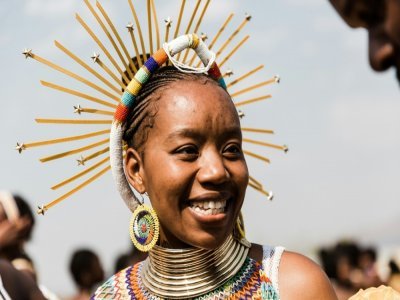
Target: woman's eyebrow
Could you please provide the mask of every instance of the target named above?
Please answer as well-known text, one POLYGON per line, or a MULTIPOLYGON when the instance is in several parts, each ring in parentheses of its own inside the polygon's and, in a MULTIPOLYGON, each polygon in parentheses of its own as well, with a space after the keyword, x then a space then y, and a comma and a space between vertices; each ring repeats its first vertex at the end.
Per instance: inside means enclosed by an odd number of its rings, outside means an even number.
MULTIPOLYGON (((188 128, 183 128, 170 133, 164 141, 169 142, 173 141, 178 138, 188 138, 197 139, 201 140, 206 138, 204 134, 204 132, 194 129, 188 128)), ((227 128, 223 133, 224 137, 234 137, 241 138, 242 134, 241 135, 241 130, 239 126, 234 126, 227 128)))
POLYGON ((183 129, 179 129, 169 134, 166 139, 166 142, 173 141, 178 138, 192 138, 197 139, 202 137, 203 136, 199 131, 194 129, 185 128, 183 129))

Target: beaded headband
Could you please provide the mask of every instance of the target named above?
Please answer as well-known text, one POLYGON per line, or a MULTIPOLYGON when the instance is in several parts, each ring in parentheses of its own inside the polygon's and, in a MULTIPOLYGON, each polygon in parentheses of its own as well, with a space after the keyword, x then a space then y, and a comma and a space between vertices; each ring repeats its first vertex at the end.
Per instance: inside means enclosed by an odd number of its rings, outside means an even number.
MULTIPOLYGON (((146 0, 147 11, 148 45, 146 49, 139 19, 132 0, 127 0, 135 23, 130 23, 126 26, 134 55, 130 54, 117 29, 100 2, 96 1, 97 10, 88 0, 83 0, 112 45, 110 50, 83 19, 80 15, 76 13, 76 19, 105 55, 106 60, 100 59, 100 54, 96 53, 91 57, 103 74, 93 68, 59 42, 55 40, 55 46, 91 74, 92 79, 79 75, 36 54, 29 48, 22 51, 26 58, 31 58, 62 73, 92 89, 96 94, 91 94, 47 81, 41 81, 42 85, 99 105, 100 108, 83 107, 79 104, 73 107, 78 118, 73 119, 45 118, 37 118, 35 122, 43 124, 101 125, 112 125, 110 129, 104 128, 77 135, 26 143, 17 143, 16 149, 19 153, 30 148, 85 140, 91 138, 100 138, 100 140, 39 159, 44 163, 75 155, 80 155, 76 162, 85 169, 51 186, 55 191, 80 180, 82 181, 45 205, 39 206, 38 213, 42 214, 50 208, 90 184, 111 169, 123 199, 131 210, 137 205, 131 199, 136 199, 124 175, 123 158, 125 147, 122 140, 123 125, 129 110, 135 102, 135 98, 141 87, 156 69, 165 64, 171 63, 182 72, 206 72, 229 92, 237 108, 271 98, 271 94, 264 94, 251 98, 241 98, 246 94, 281 80, 278 76, 231 91, 265 67, 261 65, 224 84, 225 80, 233 78, 234 73, 230 68, 221 73, 220 70, 249 39, 248 35, 232 45, 251 18, 247 13, 244 19, 223 42, 218 41, 228 29, 234 14, 230 14, 215 34, 207 48, 204 42, 209 37, 204 33, 199 34, 203 19, 212 0, 197 0, 190 16, 183 36, 179 37, 187 0, 182 0, 172 41, 168 43, 172 24, 171 18, 165 18, 164 44, 161 48, 161 35, 154 0, 146 0), (80 118, 83 113, 105 116, 101 119, 84 119, 80 118), (139 69, 134 65, 132 57, 136 57, 139 69), (151 56, 145 63, 143 59, 149 52, 151 56), (109 139, 100 137, 110 133, 109 139), (220 60, 219 69, 214 59, 220 60), (218 50, 210 51, 220 43, 218 50), (196 53, 191 55, 189 49, 193 49, 196 53), (154 52, 154 43, 159 50, 154 52), (93 79, 101 82, 101 84, 95 83, 93 79), (115 55, 111 55, 110 51, 114 51, 115 55), (85 165, 94 161, 92 165, 85 165), (201 63, 205 66, 200 68, 201 63)), ((246 134, 273 134, 273 130, 258 128, 242 127, 244 143, 288 151, 288 147, 270 143, 260 139, 247 138, 246 134)), ((266 190, 261 182, 250 176, 249 185, 269 198, 273 197, 272 193, 266 190)), ((270 160, 266 157, 255 152, 244 149, 244 155, 268 164, 270 160)), ((244 118, 244 113, 238 109, 239 117, 244 118)))

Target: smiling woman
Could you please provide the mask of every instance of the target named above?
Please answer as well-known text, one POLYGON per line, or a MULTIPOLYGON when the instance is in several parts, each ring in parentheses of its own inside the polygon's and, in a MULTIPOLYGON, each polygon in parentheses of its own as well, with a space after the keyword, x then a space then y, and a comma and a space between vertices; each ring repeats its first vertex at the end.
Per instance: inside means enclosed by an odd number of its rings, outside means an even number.
MULTIPOLYGON (((112 120, 36 119, 41 123, 82 124, 112 124, 110 129, 70 137, 16 145, 19 152, 31 147, 79 140, 109 133, 111 138, 43 158, 42 163, 91 149, 109 142, 110 146, 79 159, 80 165, 109 151, 111 164, 55 200, 40 207, 39 212, 43 214, 50 208, 92 182, 111 168, 120 195, 132 212, 130 235, 135 246, 142 251, 148 251, 148 258, 115 274, 94 293, 94 299, 336 299, 328 280, 317 264, 301 255, 287 251, 280 247, 253 244, 246 240, 241 213, 247 186, 251 186, 271 199, 273 193, 265 191, 261 183, 249 175, 244 154, 268 163, 269 159, 241 148, 244 142, 288 151, 286 147, 242 137, 243 132, 270 134, 271 130, 242 127, 240 119, 243 115, 235 107, 267 99, 270 94, 234 102, 241 95, 279 80, 278 77, 229 93, 228 89, 261 69, 261 65, 227 84, 224 79, 232 75, 231 69, 222 74, 220 69, 247 40, 247 36, 235 46, 217 66, 216 60, 251 18, 248 14, 243 21, 214 54, 211 49, 234 15, 228 17, 208 47, 197 34, 188 34, 202 1, 197 2, 184 35, 179 36, 179 28, 186 1, 182 2, 174 37, 169 40, 170 19, 166 20, 165 42, 161 47, 158 24, 153 28, 157 18, 153 1, 147 0, 147 8, 150 51, 145 50, 143 38, 133 3, 128 0, 135 20, 142 52, 138 50, 138 43, 131 23, 127 26, 136 56, 132 59, 110 19, 100 4, 96 4, 111 32, 89 2, 85 2, 111 42, 126 70, 120 67, 87 24, 77 15, 78 21, 92 37, 118 71, 116 76, 95 53, 92 58, 118 85, 114 85, 58 42, 56 46, 106 85, 112 92, 35 54, 28 48, 24 54, 85 84, 106 96, 117 101, 118 105, 87 94, 48 82, 41 82, 46 86, 114 109, 115 113, 108 111, 76 106, 75 112, 114 116, 112 120), (143 197, 148 197, 153 208, 144 205, 143 197), (191 56, 189 50, 196 52, 191 56), (153 42, 153 33, 157 38, 153 42)), ((97 163, 56 185, 54 190, 75 181, 108 161, 106 156, 97 163)), ((205 4, 194 30, 198 32, 201 21, 209 4, 209 0, 205 4)))
POLYGON ((167 51, 174 53, 176 45, 186 41, 188 47, 205 47, 201 41, 197 45, 195 34, 178 38, 153 55, 142 68, 149 75, 142 82, 137 74, 130 83, 117 110, 111 135, 111 154, 121 159, 122 148, 119 136, 123 136, 128 145, 125 158, 125 172, 120 162, 115 161, 114 175, 123 198, 134 213, 131 236, 135 245, 142 251, 150 250, 148 259, 119 272, 98 289, 92 299, 108 299, 120 297, 135 299, 186 299, 190 298, 209 299, 243 299, 251 297, 258 299, 336 299, 326 277, 317 265, 301 255, 284 251, 282 247, 261 246, 247 242, 240 228, 240 213, 249 179, 247 166, 242 148, 242 136, 239 116, 216 64, 206 47, 199 53, 206 53, 201 59, 209 72, 186 73, 176 67, 155 67, 150 71, 152 60, 161 66, 167 58, 167 51), (148 195, 153 209, 146 208, 131 192, 126 180, 139 193, 148 195))

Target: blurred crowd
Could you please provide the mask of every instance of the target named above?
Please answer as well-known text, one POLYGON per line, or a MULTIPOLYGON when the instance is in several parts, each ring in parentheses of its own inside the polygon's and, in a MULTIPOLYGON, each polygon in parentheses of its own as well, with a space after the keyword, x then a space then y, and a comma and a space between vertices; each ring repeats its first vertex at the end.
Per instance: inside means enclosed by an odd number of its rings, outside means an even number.
POLYGON ((333 285, 339 300, 348 298, 356 293, 360 289, 366 289, 370 287, 378 287, 383 284, 387 285, 400 292, 400 269, 398 264, 393 257, 388 263, 389 275, 384 277, 379 271, 377 262, 378 258, 378 251, 373 247, 364 247, 353 241, 342 241, 331 247, 327 248, 323 248, 319 250, 319 256, 321 265, 330 279, 333 285))
MULTIPOLYGON (((64 298, 57 295, 39 282, 33 258, 26 252, 26 244, 31 238, 35 225, 35 219, 31 207, 25 199, 18 195, 12 194, 7 191, 0 191, 0 299, 5 300, 13 299, 36 300, 47 299, 52 300, 65 299, 78 300, 89 299, 91 295, 100 283, 104 282, 105 274, 101 261, 97 254, 92 249, 78 249, 72 253, 69 264, 69 270, 76 287, 75 295, 64 298)), ((132 246, 130 249, 122 253, 116 258, 113 273, 115 273, 146 258, 146 254, 138 251, 132 246)))

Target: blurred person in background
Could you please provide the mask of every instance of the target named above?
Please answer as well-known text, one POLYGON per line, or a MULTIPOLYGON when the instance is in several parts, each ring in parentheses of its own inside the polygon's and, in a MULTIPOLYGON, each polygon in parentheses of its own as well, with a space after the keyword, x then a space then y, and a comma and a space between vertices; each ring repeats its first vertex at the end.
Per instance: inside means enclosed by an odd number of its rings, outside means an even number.
POLYGON ((42 292, 46 299, 56 300, 59 298, 44 286, 38 284, 37 275, 33 261, 30 256, 26 253, 25 246, 26 244, 31 238, 35 223, 35 221, 32 210, 26 200, 18 195, 14 195, 7 191, 0 191, 0 258, 10 262, 14 268, 27 275, 35 282, 42 292))
POLYGON ((128 267, 146 259, 148 255, 147 254, 146 252, 139 251, 139 250, 135 248, 132 243, 131 249, 128 252, 120 254, 117 258, 115 262, 114 273, 116 273, 128 267))
POLYGON ((32 262, 25 250, 25 243, 30 240, 35 222, 32 211, 26 201, 21 197, 5 191, 0 191, 0 257, 12 263, 16 269, 25 271, 36 280, 36 276, 32 262))
POLYGON ((70 299, 77 300, 89 299, 91 295, 94 291, 98 284, 104 280, 104 273, 103 268, 99 259, 97 255, 93 251, 86 249, 79 249, 74 252, 71 258, 70 265, 70 271, 72 275, 74 281, 78 289, 78 293, 70 299))
POLYGON ((396 263, 394 259, 393 259, 389 261, 390 274, 388 280, 388 285, 390 286, 397 291, 400 292, 400 268, 398 264, 396 263))
POLYGON ((31 276, 14 268, 11 263, 3 259, 0 259, 0 299, 5 300, 44 300, 46 299, 43 295, 35 282, 31 276))
POLYGON ((370 287, 377 287, 382 284, 382 282, 378 275, 376 268, 376 250, 371 247, 364 249, 355 242, 340 242, 330 248, 321 249, 319 252, 321 262, 324 269, 332 283, 339 300, 343 299, 347 299, 354 294, 361 288, 364 289, 370 287))
POLYGON ((329 0, 340 15, 349 26, 355 28, 364 28, 368 31, 369 41, 369 61, 372 68, 376 71, 384 71, 392 67, 396 69, 397 78, 400 84, 400 0, 329 0))

